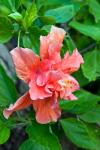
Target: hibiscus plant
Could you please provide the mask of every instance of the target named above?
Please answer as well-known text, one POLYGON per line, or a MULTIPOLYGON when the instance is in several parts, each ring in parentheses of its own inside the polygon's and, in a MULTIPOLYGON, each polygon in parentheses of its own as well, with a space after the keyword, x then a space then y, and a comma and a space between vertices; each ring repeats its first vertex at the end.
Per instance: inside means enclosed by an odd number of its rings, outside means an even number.
POLYGON ((1 60, 0 63, 0 144, 0 148, 5 149, 6 142, 10 143, 10 139, 14 137, 11 135, 12 131, 16 132, 20 127, 24 131, 25 137, 20 144, 11 147, 11 150, 78 150, 82 149, 93 150, 100 150, 100 103, 99 105, 100 97, 99 95, 100 91, 100 51, 99 53, 100 45, 100 4, 98 0, 87 0, 85 1, 75 0, 11 0, 0 0, 0 43, 9 47, 9 55, 11 63, 10 68, 8 64, 8 57, 2 59, 2 55, 0 55, 1 60), (10 44, 13 45, 11 49, 10 44))

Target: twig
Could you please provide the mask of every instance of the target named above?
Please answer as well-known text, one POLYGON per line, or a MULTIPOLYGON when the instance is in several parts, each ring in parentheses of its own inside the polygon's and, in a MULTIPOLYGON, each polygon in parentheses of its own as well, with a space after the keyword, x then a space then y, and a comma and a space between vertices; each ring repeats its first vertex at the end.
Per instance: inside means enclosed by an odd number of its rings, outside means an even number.
POLYGON ((87 47, 81 50, 80 51, 81 54, 85 53, 87 51, 96 46, 96 43, 93 43, 91 44, 87 47))

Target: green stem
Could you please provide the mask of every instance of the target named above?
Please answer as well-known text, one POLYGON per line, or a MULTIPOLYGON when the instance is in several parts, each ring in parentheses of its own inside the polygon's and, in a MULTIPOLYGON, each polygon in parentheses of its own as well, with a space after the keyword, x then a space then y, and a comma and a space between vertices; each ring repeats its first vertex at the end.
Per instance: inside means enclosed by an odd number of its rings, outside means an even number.
POLYGON ((28 125, 29 124, 31 123, 29 122, 19 122, 21 123, 16 123, 9 126, 11 128, 23 127, 28 125))
POLYGON ((18 42, 17 46, 20 47, 20 41, 21 33, 21 29, 18 34, 18 42))

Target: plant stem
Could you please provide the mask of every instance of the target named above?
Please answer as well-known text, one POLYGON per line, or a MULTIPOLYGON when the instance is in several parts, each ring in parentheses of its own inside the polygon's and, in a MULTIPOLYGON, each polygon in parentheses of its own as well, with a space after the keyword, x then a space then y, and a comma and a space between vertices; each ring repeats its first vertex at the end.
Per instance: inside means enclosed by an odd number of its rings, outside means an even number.
POLYGON ((80 51, 81 55, 82 54, 90 50, 96 46, 96 43, 93 43, 91 44, 85 48, 81 50, 80 51))
POLYGON ((21 33, 21 29, 18 34, 18 42, 17 46, 20 47, 20 41, 21 33))

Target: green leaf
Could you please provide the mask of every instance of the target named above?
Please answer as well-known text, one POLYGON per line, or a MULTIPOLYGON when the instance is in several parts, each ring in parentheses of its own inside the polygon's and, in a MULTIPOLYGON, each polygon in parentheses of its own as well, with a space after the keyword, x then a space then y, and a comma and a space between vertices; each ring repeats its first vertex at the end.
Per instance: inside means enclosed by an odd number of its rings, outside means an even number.
POLYGON ((0 17, 0 43, 4 43, 10 40, 12 36, 13 32, 13 30, 11 22, 5 17, 0 17))
POLYGON ((36 52, 34 53, 39 54, 39 40, 37 39, 37 35, 36 38, 33 34, 32 36, 32 32, 30 35, 26 34, 25 36, 24 34, 22 41, 23 39, 23 46, 29 48, 33 50, 33 52, 36 52))
POLYGON ((54 22, 56 22, 54 18, 50 16, 49 17, 47 16, 43 16, 39 17, 39 18, 42 23, 43 24, 50 25, 51 24, 52 25, 56 23, 54 22))
POLYGON ((73 51, 76 47, 76 46, 73 41, 71 37, 68 35, 67 36, 66 40, 65 38, 69 52, 72 53, 73 51))
POLYGON ((11 12, 15 12, 16 10, 17 9, 18 9, 21 4, 23 0, 0 0, 0 5, 6 6, 11 12))
POLYGON ((23 19, 23 25, 25 29, 29 28, 34 20, 38 17, 37 14, 37 9, 35 4, 33 4, 26 10, 25 15, 23 19))
POLYGON ((51 26, 52 25, 46 25, 41 28, 41 29, 47 32, 47 33, 50 32, 51 26))
POLYGON ((42 148, 35 144, 35 142, 31 139, 27 139, 29 140, 24 141, 21 146, 20 146, 18 150, 38 150, 42 148))
POLYGON ((0 122, 0 144, 4 144, 8 139, 10 135, 10 129, 5 126, 0 122))
POLYGON ((29 32, 24 35, 22 39, 23 42, 23 46, 31 49, 36 53, 39 54, 40 45, 40 41, 39 38, 40 40, 40 35, 45 35, 43 34, 47 32, 46 31, 40 30, 37 26, 33 26, 35 27, 30 28, 29 32))
POLYGON ((90 37, 95 40, 100 41, 100 27, 93 25, 88 25, 80 23, 76 21, 72 21, 69 23, 69 27, 70 26, 75 29, 79 31, 81 33, 85 35, 90 37))
POLYGON ((70 0, 50 0, 52 1, 48 0, 37 0, 36 3, 38 9, 39 9, 44 6, 44 8, 45 6, 47 10, 53 7, 55 8, 56 7, 63 6, 67 4, 71 4, 72 1, 70 0))
POLYGON ((45 16, 49 16, 54 17, 54 18, 56 21, 56 23, 63 23, 68 21, 73 17, 75 12, 74 11, 74 6, 72 5, 65 5, 65 6, 54 9, 49 10, 45 12, 45 16))
POLYGON ((89 123, 100 123, 100 106, 98 106, 89 111, 85 113, 80 115, 79 117, 84 121, 88 122, 89 123))
POLYGON ((94 50, 92 51, 91 51, 85 54, 84 57, 84 64, 82 66, 82 70, 85 77, 89 79, 89 81, 97 80, 96 79, 99 75, 100 77, 100 60, 99 62, 100 58, 100 54, 99 50, 94 50))
POLYGON ((80 86, 81 87, 82 87, 88 84, 89 82, 89 80, 84 76, 81 68, 77 71, 78 72, 73 73, 73 75, 78 82, 80 86))
POLYGON ((5 71, 1 65, 0 66, 0 106, 7 106, 15 101, 13 100, 16 100, 17 96, 17 94, 15 86, 13 82, 7 75, 5 71))
POLYGON ((61 109, 71 113, 79 114, 84 113, 94 108, 98 102, 99 100, 100 102, 100 97, 96 95, 90 93, 84 90, 80 90, 75 93, 75 94, 78 99, 79 100, 72 101, 68 100, 64 100, 60 101, 60 105, 61 109))
POLYGON ((30 39, 29 35, 27 34, 26 34, 22 37, 23 39, 22 38, 23 42, 23 46, 28 48, 33 49, 34 47, 31 40, 30 39))
POLYGON ((69 4, 71 3, 71 0, 61 0, 63 1, 59 0, 45 0, 47 1, 43 0, 37 0, 36 3, 39 9, 41 6, 49 6, 47 7, 52 6, 59 6, 69 4))
POLYGON ((10 9, 10 11, 14 12, 15 10, 16 12, 15 5, 15 0, 0 0, 0 4, 5 6, 10 9))
POLYGON ((0 5, 0 16, 6 16, 10 14, 12 12, 8 9, 10 8, 5 7, 7 6, 0 5))
POLYGON ((36 150, 61 150, 61 147, 57 138, 53 133, 50 133, 49 128, 47 125, 41 125, 34 123, 33 126, 29 126, 27 129, 27 133, 29 134, 29 140, 28 140, 24 143, 22 145, 19 150, 33 150, 31 149, 36 150), (24 145, 27 145, 28 143, 28 148, 24 145))
POLYGON ((15 12, 8 15, 8 16, 13 19, 17 21, 21 21, 22 20, 22 16, 19 12, 15 12))
POLYGON ((95 19, 96 22, 100 21, 100 3, 96 0, 88 0, 89 7, 90 9, 90 13, 94 15, 93 16, 95 17, 95 19))
POLYGON ((68 118, 70 119, 65 119, 61 120, 61 122, 62 128, 63 128, 66 135, 71 141, 79 147, 86 149, 93 150, 98 150, 99 146, 100 148, 100 143, 99 139, 92 128, 91 128, 81 121, 73 118, 68 118))

